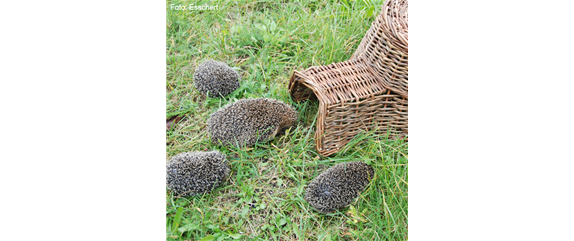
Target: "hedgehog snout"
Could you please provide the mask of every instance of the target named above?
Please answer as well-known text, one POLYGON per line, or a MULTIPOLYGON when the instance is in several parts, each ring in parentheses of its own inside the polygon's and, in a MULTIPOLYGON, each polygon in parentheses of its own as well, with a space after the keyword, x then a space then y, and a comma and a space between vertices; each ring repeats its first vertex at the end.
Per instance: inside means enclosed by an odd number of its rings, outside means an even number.
POLYGON ((284 135, 286 131, 287 130, 291 128, 291 126, 287 126, 280 128, 278 132, 277 131, 277 135, 284 135))

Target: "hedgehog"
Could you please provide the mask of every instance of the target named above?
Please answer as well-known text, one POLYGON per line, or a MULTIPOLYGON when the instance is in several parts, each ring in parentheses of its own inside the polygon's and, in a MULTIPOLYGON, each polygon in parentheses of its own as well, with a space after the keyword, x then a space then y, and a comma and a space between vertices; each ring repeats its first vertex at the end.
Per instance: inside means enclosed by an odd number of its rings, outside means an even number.
POLYGON ((292 126, 298 117, 297 111, 290 106, 280 101, 266 98, 259 98, 255 99, 243 99, 228 105, 212 114, 208 120, 208 131, 211 137, 211 141, 216 144, 231 145, 236 147, 251 146, 258 142, 264 142, 272 139, 277 135, 282 133, 287 129, 292 126))
POLYGON ((212 151, 208 152, 187 152, 181 153, 173 157, 166 165, 166 185, 168 189, 172 190, 173 195, 180 196, 191 196, 204 194, 212 190, 223 182, 229 176, 230 170, 225 155, 217 151, 212 151))
POLYGON ((211 97, 224 97, 230 94, 240 86, 239 81, 239 74, 227 65, 225 63, 213 60, 208 60, 197 67, 193 76, 194 80, 194 86, 200 93, 207 94, 211 97))
POLYGON ((345 207, 350 204, 369 183, 374 176, 374 169, 370 166, 360 161, 352 161, 338 164, 328 169, 315 178, 306 188, 304 199, 314 208, 323 213, 331 213, 338 209, 345 207))

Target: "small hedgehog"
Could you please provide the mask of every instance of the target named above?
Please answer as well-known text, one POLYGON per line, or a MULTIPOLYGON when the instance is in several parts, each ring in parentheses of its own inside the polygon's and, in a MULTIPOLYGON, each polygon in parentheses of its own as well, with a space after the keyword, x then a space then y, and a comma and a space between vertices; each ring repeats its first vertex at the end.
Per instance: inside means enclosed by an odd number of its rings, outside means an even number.
POLYGON ((208 60, 198 66, 193 76, 195 89, 204 94, 209 94, 210 97, 224 97, 231 93, 239 87, 239 74, 227 65, 225 63, 213 60, 208 60))
POLYGON ((222 183, 230 172, 225 155, 216 150, 209 152, 187 152, 178 154, 168 161, 166 168, 166 185, 168 189, 172 190, 174 196, 190 196, 207 193, 222 183))
POLYGON ((305 191, 305 195, 304 199, 314 208, 323 213, 329 213, 349 205, 369 183, 374 175, 374 169, 363 162, 356 161, 338 164, 328 169, 315 178, 307 187, 305 191))
POLYGON ((263 142, 274 138, 277 134, 281 133, 291 126, 292 126, 298 117, 298 113, 290 106, 280 101, 263 98, 255 99, 243 99, 229 105, 217 111, 210 116, 208 120, 208 129, 213 143, 227 145, 232 145, 238 147, 254 145, 257 142, 263 142))

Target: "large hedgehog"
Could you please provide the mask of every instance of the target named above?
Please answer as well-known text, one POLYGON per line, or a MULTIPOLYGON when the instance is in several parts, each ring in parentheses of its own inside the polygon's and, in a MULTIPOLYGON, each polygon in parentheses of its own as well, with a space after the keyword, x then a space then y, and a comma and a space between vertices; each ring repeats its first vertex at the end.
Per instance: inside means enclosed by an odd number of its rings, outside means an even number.
POLYGON ((189 196, 207 193, 222 183, 230 172, 225 155, 217 151, 209 152, 189 152, 181 153, 173 157, 166 165, 166 184, 168 189, 172 190, 174 196, 189 196))
POLYGON ((235 90, 240 86, 239 81, 239 74, 234 70, 225 64, 225 63, 213 60, 208 60, 198 66, 193 76, 195 89, 204 94, 209 94, 210 97, 222 97, 226 96, 235 90))
POLYGON ((280 101, 262 98, 256 99, 242 99, 223 108, 214 113, 209 117, 208 124, 208 132, 210 133, 212 142, 217 144, 230 145, 238 147, 254 145, 257 142, 263 142, 274 138, 277 134, 282 132, 291 126, 295 122, 298 117, 298 113, 290 106, 280 101))
POLYGON ((363 162, 356 161, 338 164, 328 169, 315 178, 306 188, 304 198, 314 208, 323 213, 329 213, 349 205, 369 183, 374 175, 374 169, 363 162))

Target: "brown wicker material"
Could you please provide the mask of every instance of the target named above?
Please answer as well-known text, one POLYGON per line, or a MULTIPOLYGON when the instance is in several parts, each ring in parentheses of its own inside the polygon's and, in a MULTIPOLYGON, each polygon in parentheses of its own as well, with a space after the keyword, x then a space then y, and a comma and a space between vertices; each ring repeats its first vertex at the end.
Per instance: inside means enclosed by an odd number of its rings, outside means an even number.
POLYGON ((388 0, 384 3, 381 13, 368 31, 350 60, 323 66, 313 66, 301 72, 295 71, 290 80, 289 87, 292 98, 297 101, 301 101, 311 98, 319 100, 319 113, 315 137, 319 153, 324 156, 332 155, 338 151, 360 132, 374 130, 378 133, 383 134, 389 133, 392 137, 402 138, 408 134, 408 2, 404 0, 388 0))

